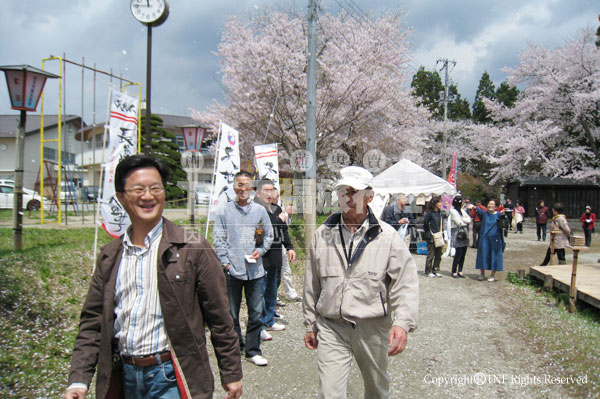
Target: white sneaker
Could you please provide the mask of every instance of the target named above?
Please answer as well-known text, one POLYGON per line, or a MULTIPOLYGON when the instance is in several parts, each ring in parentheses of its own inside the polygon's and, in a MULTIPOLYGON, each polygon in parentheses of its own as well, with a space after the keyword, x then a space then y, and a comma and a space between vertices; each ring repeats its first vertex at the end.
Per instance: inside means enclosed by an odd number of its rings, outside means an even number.
POLYGON ((262 331, 261 329, 260 339, 263 341, 269 341, 273 339, 273 338, 268 332, 263 329, 262 331))
POLYGON ((250 362, 253 363, 258 366, 266 366, 268 363, 267 359, 260 355, 256 355, 249 358, 245 358, 250 362))
POLYGON ((438 273, 435 273, 435 277, 442 277, 442 274, 438 273))
POLYGON ((434 278, 437 276, 433 273, 430 273, 425 276, 429 277, 434 278))
POLYGON ((267 328, 268 331, 283 331, 286 329, 285 325, 280 324, 276 323, 275 322, 272 326, 268 327, 267 328))
POLYGON ((276 312, 274 314, 274 319, 281 320, 285 319, 284 318, 284 316, 276 312))

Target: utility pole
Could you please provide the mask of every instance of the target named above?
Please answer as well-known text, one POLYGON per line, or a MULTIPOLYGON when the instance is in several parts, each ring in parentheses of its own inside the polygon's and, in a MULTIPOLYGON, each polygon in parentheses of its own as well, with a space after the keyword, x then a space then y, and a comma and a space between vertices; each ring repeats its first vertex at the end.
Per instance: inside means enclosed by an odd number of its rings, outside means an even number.
POLYGON ((316 172, 317 168, 316 145, 316 43, 317 39, 316 34, 316 29, 317 7, 316 0, 309 0, 308 13, 308 49, 307 72, 307 103, 306 126, 306 152, 312 156, 312 162, 309 162, 307 170, 305 172, 305 235, 305 245, 307 252, 316 227, 316 172))
POLYGON ((448 91, 449 89, 449 73, 448 64, 456 65, 456 61, 451 61, 447 59, 438 59, 436 64, 441 63, 444 65, 439 69, 444 71, 444 95, 443 99, 444 109, 443 141, 442 158, 442 176, 444 180, 447 178, 447 162, 446 157, 447 135, 447 111, 449 99, 448 91))

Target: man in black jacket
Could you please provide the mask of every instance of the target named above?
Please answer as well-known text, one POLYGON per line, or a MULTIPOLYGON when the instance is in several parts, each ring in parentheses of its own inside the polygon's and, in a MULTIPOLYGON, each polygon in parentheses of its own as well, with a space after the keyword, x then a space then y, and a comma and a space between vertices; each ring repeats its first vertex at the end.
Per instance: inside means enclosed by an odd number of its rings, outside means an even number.
POLYGON ((398 194, 397 196, 394 196, 395 202, 385 207, 382 216, 382 220, 391 225, 397 230, 404 224, 415 225, 417 222, 414 213, 410 212, 407 212, 406 205, 407 200, 406 195, 402 194, 398 194))
MULTIPOLYGON (((288 227, 284 220, 279 216, 282 212, 281 208, 277 205, 272 204, 272 200, 275 193, 274 183, 269 180, 262 180, 257 183, 255 201, 265 207, 273 227, 274 239, 269 250, 263 256, 263 266, 266 273, 264 277, 264 294, 262 320, 264 327, 269 331, 281 331, 285 330, 285 326, 274 321, 275 306, 277 301, 277 289, 278 273, 280 273, 282 265, 282 245, 289 250, 290 261, 295 261, 295 254, 288 231, 288 227)), ((263 330, 260 337, 264 340, 273 339, 267 332, 263 330)))

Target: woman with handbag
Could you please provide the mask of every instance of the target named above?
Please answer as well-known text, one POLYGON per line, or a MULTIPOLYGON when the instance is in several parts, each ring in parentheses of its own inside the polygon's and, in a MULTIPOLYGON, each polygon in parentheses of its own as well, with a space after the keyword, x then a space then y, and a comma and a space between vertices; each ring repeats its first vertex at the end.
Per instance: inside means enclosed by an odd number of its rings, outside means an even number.
POLYGON ((455 252, 452 267, 452 278, 464 278, 462 271, 469 242, 468 233, 468 225, 471 221, 471 217, 468 215, 463 206, 463 200, 462 196, 458 195, 453 199, 452 208, 450 211, 450 215, 452 226, 451 231, 452 243, 452 247, 455 248, 455 252))
POLYGON ((497 271, 503 271, 503 253, 505 245, 503 234, 502 222, 504 221, 504 210, 497 212, 499 201, 494 199, 488 202, 487 211, 481 209, 473 206, 477 214, 482 221, 478 246, 478 251, 476 261, 476 269, 479 269, 481 273, 478 280, 482 282, 485 278, 485 270, 491 270, 491 276, 486 281, 491 282, 496 281, 495 275, 497 271))
POLYGON ((440 267, 442 251, 445 244, 442 228, 443 224, 443 213, 441 212, 442 202, 440 196, 433 196, 429 204, 429 209, 425 214, 423 223, 426 237, 428 250, 425 265, 425 275, 429 277, 443 277, 440 273, 440 267))

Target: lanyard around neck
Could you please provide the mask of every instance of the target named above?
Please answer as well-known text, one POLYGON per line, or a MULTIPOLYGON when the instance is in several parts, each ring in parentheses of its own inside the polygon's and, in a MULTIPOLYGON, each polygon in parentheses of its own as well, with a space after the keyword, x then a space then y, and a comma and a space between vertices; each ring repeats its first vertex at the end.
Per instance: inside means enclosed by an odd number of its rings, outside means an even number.
POLYGON ((345 241, 343 235, 342 226, 342 222, 340 219, 340 222, 338 226, 344 255, 347 261, 347 267, 348 269, 351 265, 351 261, 353 246, 352 234, 351 233, 350 240, 349 250, 347 253, 346 248, 345 241))

